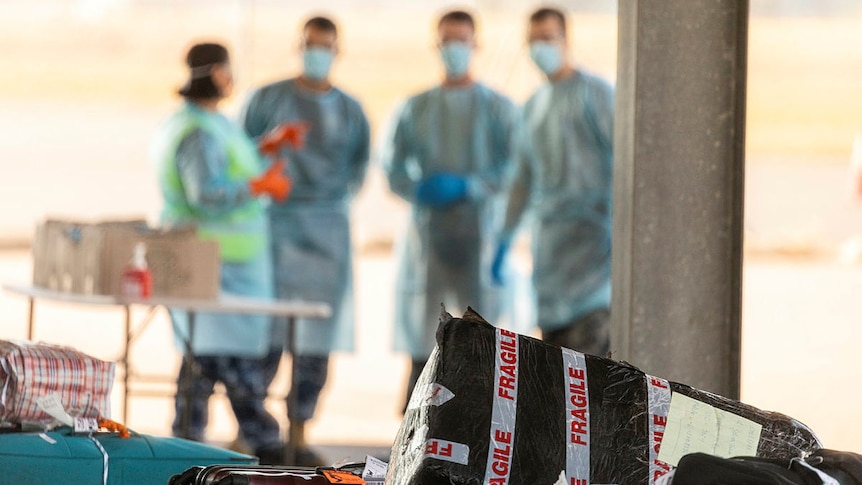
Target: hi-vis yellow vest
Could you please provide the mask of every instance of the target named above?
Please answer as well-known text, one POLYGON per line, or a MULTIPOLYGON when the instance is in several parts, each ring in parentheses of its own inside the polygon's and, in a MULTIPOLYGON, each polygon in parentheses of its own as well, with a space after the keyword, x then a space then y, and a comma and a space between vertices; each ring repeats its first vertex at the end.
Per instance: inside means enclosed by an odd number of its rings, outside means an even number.
POLYGON ((214 119, 213 115, 189 104, 168 119, 154 147, 154 156, 159 165, 158 172, 159 182, 165 205, 162 215, 162 221, 171 224, 196 224, 201 238, 215 240, 219 243, 222 260, 228 262, 244 262, 254 259, 267 249, 268 236, 267 221, 262 202, 252 199, 230 211, 216 216, 204 213, 189 204, 177 166, 177 150, 182 140, 195 129, 201 129, 224 141, 227 151, 227 176, 229 181, 246 182, 261 172, 256 148, 244 133, 214 119))

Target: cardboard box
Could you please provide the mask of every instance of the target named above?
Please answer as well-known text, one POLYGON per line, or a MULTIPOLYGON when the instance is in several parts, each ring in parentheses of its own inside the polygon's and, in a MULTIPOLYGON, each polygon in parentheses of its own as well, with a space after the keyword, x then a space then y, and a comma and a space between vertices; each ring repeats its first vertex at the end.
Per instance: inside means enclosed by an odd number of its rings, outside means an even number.
POLYGON ((33 245, 34 268, 33 279, 34 285, 58 291, 86 294, 114 295, 118 292, 122 273, 132 256, 135 244, 142 241, 146 244, 148 265, 153 275, 153 296, 212 299, 217 298, 220 286, 220 261, 218 243, 199 239, 192 228, 161 230, 149 228, 144 220, 112 221, 91 223, 63 220, 49 220, 37 227, 33 245))

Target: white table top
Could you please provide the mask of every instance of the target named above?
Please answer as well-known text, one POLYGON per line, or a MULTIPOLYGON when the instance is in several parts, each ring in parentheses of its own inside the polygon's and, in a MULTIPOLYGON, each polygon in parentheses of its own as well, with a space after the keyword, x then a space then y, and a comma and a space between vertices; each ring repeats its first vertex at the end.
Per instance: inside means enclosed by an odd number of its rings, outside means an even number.
POLYGON ((5 291, 27 297, 80 304, 124 306, 134 305, 153 306, 163 306, 175 309, 199 312, 232 313, 248 313, 305 318, 326 318, 332 315, 331 307, 327 303, 296 300, 280 300, 224 295, 216 299, 190 299, 163 297, 153 297, 145 299, 131 299, 108 295, 90 295, 58 291, 27 285, 2 284, 5 291))

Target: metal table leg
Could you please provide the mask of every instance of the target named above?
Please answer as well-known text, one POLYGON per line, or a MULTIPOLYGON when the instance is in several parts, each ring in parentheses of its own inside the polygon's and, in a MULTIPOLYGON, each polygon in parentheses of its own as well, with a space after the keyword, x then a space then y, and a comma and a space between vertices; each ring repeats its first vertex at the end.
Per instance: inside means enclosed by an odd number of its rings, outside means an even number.
POLYGON ((191 440, 191 426, 193 393, 192 386, 196 369, 194 355, 192 349, 192 344, 194 336, 195 312, 191 310, 187 311, 188 323, 188 338, 185 343, 185 354, 183 358, 186 371, 180 383, 180 388, 177 393, 181 396, 183 404, 180 418, 181 430, 181 437, 191 440))
MULTIPOLYGON (((123 396, 123 423, 128 424, 130 412, 129 411, 129 398, 132 393, 130 389, 131 383, 134 373, 131 361, 131 351, 132 345, 137 336, 133 330, 133 323, 130 305, 124 305, 125 319, 126 337, 120 360, 123 365, 124 371, 123 383, 124 387, 123 396)), ((151 322, 158 308, 157 306, 149 306, 146 314, 140 322, 137 333, 142 333, 151 322)))
POLYGON ((298 400, 297 385, 295 333, 295 317, 289 316, 287 319, 287 335, 286 347, 291 359, 291 369, 290 374, 291 378, 287 401, 287 411, 289 431, 288 432, 287 442, 284 449, 284 458, 285 464, 290 465, 295 464, 296 460, 296 443, 298 435, 298 429, 290 419, 291 413, 295 412, 298 400))
POLYGON ((130 371, 129 356, 130 352, 129 348, 131 340, 131 310, 129 305, 123 305, 125 321, 125 339, 123 348, 122 359, 124 373, 123 378, 123 395, 122 400, 123 404, 122 423, 128 423, 129 393, 130 371))
POLYGON ((35 299, 33 297, 29 297, 28 300, 28 340, 32 342, 34 331, 34 308, 35 302, 34 304, 35 299))

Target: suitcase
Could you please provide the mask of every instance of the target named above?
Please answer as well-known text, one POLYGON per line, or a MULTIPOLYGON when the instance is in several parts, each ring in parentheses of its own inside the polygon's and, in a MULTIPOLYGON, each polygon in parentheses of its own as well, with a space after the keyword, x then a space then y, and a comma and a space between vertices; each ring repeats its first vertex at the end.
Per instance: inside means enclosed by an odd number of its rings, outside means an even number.
POLYGON ((361 476, 365 464, 352 464, 337 468, 315 468, 287 466, 251 466, 217 465, 202 467, 194 467, 179 475, 174 476, 168 481, 168 485, 299 485, 362 484, 366 483, 361 476))
POLYGON ((73 434, 70 429, 42 433, 14 432, 0 433, 0 484, 52 485, 58 483, 106 485, 134 484, 139 485, 165 485, 172 476, 195 465, 228 464, 253 464, 257 462, 257 458, 183 439, 133 434, 130 438, 124 439, 113 433, 73 434))

